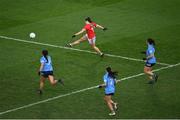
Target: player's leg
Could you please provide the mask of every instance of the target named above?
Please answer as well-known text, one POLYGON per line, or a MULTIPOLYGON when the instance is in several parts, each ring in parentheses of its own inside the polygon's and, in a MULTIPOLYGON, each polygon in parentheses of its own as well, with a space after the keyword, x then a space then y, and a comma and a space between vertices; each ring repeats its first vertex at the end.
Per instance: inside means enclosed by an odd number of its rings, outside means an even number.
POLYGON ((100 50, 95 44, 96 38, 94 37, 93 39, 89 40, 88 39, 90 46, 91 44, 91 46, 99 55, 103 56, 104 55, 100 50))
POLYGON ((57 84, 58 80, 55 80, 53 75, 48 75, 48 78, 51 84, 52 85, 53 85, 57 84))
POLYGON ((114 108, 114 110, 117 110, 118 109, 117 104, 119 104, 115 102, 111 99, 110 101, 114 108))
POLYGON ((148 83, 151 84, 155 83, 153 82, 155 81, 156 83, 158 76, 154 73, 152 71, 152 67, 149 67, 145 66, 144 69, 144 73, 147 74, 150 80, 148 83))
POLYGON ((48 75, 48 79, 49 79, 51 85, 56 85, 57 83, 61 83, 63 86, 64 84, 63 80, 59 79, 60 80, 55 80, 53 75, 48 75))
POLYGON ((110 95, 106 95, 105 98, 105 100, 109 109, 111 110, 111 114, 110 112, 109 115, 115 115, 115 112, 113 106, 111 102, 111 96, 110 95))
POLYGON ((150 79, 156 79, 157 75, 152 71, 152 67, 146 67, 145 69, 145 73, 148 74, 150 79))
POLYGON ((42 76, 41 75, 40 81, 40 85, 39 89, 42 90, 44 87, 45 80, 46 78, 42 76))
POLYGON ((40 94, 42 94, 42 91, 44 87, 45 81, 46 78, 42 76, 40 78, 40 84, 38 92, 40 94))
POLYGON ((157 74, 153 72, 152 67, 150 67, 150 71, 153 75, 152 74, 151 79, 155 81, 156 82, 157 82, 158 76, 157 74))
POLYGON ((94 45, 96 44, 91 44, 91 46, 98 54, 102 54, 102 53, 99 49, 99 48, 94 45))
POLYGON ((86 41, 87 39, 86 35, 84 35, 84 36, 77 40, 73 42, 68 44, 69 47, 71 47, 81 43, 82 42, 86 41))
POLYGON ((106 95, 105 98, 104 98, 107 104, 108 108, 112 111, 113 111, 113 107, 110 100, 110 97, 106 95))
POLYGON ((118 109, 117 104, 117 103, 112 100, 112 96, 115 94, 113 92, 110 99, 110 102, 113 106, 114 110, 117 110, 118 109))
POLYGON ((144 69, 144 73, 145 73, 150 76, 153 76, 153 74, 150 67, 145 66, 144 69))

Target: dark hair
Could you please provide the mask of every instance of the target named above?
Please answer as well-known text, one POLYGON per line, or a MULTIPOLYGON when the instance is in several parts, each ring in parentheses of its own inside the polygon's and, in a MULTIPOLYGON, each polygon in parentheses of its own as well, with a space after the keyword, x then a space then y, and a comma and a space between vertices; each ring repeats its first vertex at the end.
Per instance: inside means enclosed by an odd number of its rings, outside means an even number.
POLYGON ((45 58, 47 62, 45 63, 48 63, 48 57, 47 59, 48 51, 46 50, 42 50, 42 53, 45 58))
POLYGON ((91 23, 92 23, 92 21, 90 17, 85 18, 85 21, 87 21, 91 23))
POLYGON ((155 45, 155 41, 151 38, 148 38, 147 41, 150 45, 155 45))
POLYGON ((117 71, 113 71, 112 72, 111 67, 107 67, 106 70, 108 72, 108 76, 109 76, 114 79, 115 79, 118 74, 118 72, 117 71))

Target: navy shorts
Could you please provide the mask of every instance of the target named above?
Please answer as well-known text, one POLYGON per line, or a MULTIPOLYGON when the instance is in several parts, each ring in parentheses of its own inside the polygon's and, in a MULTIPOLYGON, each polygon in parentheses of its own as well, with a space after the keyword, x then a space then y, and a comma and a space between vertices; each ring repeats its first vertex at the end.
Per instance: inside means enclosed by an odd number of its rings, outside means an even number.
POLYGON ((107 94, 105 93, 106 96, 113 96, 115 94, 113 93, 109 93, 107 94))
POLYGON ((53 71, 41 71, 41 76, 45 77, 46 79, 49 75, 53 75, 53 71))
POLYGON ((146 62, 145 65, 147 67, 151 67, 155 65, 157 63, 150 63, 146 62))

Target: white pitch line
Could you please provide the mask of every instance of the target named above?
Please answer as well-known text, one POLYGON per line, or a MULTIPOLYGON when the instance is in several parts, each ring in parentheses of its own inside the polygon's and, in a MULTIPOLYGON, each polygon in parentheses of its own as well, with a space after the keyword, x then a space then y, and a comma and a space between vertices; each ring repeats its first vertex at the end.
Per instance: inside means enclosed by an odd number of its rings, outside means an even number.
MULTIPOLYGON (((167 69, 178 66, 180 65, 180 63, 176 63, 178 64, 171 65, 164 67, 162 67, 158 69, 153 70, 153 72, 157 72, 162 70, 167 69)), ((121 80, 117 80, 117 82, 118 82, 129 79, 133 78, 144 75, 146 73, 142 73, 128 77, 122 78, 121 80)))
MULTIPOLYGON (((34 44, 39 45, 47 46, 52 47, 63 49, 71 50, 81 52, 89 53, 94 54, 98 54, 96 52, 88 51, 89 50, 84 50, 73 48, 66 47, 62 46, 52 45, 53 44, 42 43, 34 41, 30 41, 21 39, 14 38, 5 36, 0 36, 0 38, 5 39, 17 41, 21 42, 34 44)), ((137 59, 129 57, 121 56, 119 55, 105 54, 105 56, 111 57, 124 59, 134 61, 145 62, 143 60, 139 59, 137 59)), ((169 66, 170 64, 165 63, 157 62, 157 64, 165 66, 169 66)))
MULTIPOLYGON (((87 88, 75 91, 65 94, 54 97, 44 100, 33 103, 26 105, 25 105, 21 107, 16 108, 7 110, 8 111, 0 112, 0 115, 6 114, 12 112, 26 108, 28 108, 32 106, 47 102, 58 99, 64 97, 68 96, 82 92, 93 89, 98 88, 98 85, 94 86, 87 88)), ((119 80, 117 80, 117 82, 121 82, 122 81, 134 78, 144 75, 144 73, 140 73, 140 74, 133 75, 128 77, 123 78, 119 80)), ((180 65, 180 63, 178 63, 176 64, 164 67, 157 69, 154 70, 155 72, 167 69, 178 66, 180 65)))

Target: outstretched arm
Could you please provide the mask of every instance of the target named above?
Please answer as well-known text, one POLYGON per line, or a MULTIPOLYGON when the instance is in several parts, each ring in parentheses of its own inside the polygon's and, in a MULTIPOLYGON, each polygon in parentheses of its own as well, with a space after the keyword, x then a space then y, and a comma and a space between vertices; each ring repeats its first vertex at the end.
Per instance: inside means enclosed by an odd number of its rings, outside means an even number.
POLYGON ((74 34, 74 35, 78 36, 77 35, 83 34, 81 33, 85 32, 85 31, 84 27, 82 30, 74 34))
POLYGON ((101 84, 97 87, 100 88, 107 86, 106 85, 106 83, 102 84, 101 84))
POLYGON ((81 34, 86 31, 84 28, 82 30, 74 34, 72 37, 74 37, 81 34))
POLYGON ((107 28, 102 26, 98 24, 97 23, 96 27, 101 29, 105 31, 106 29, 107 31, 107 28))

